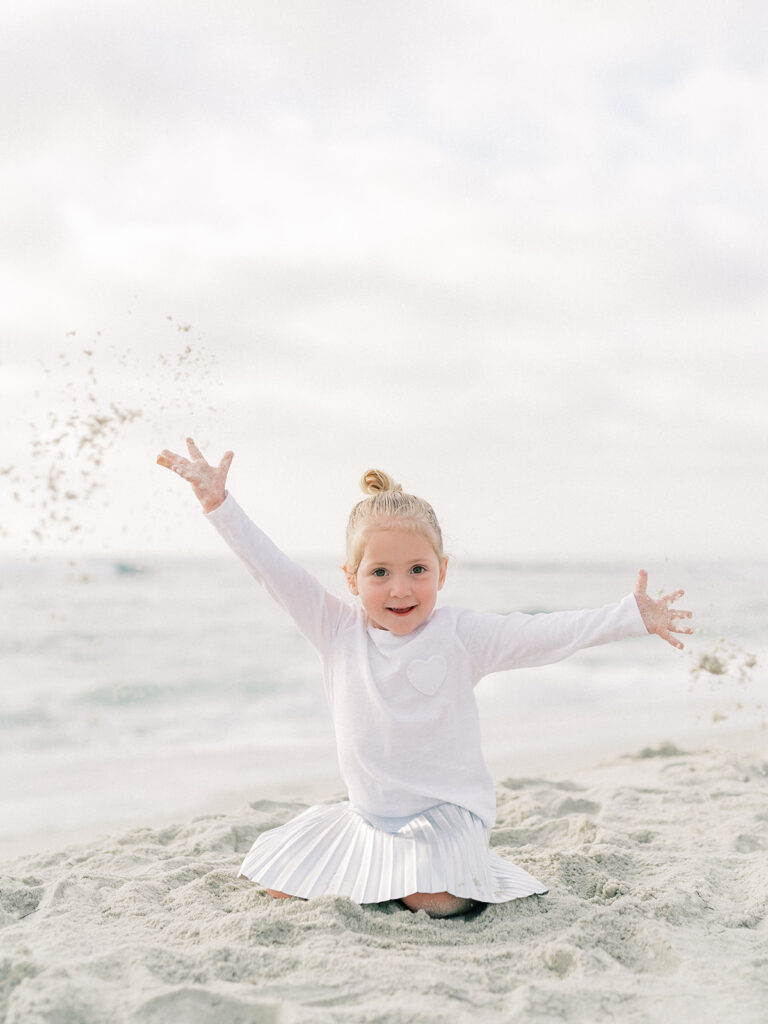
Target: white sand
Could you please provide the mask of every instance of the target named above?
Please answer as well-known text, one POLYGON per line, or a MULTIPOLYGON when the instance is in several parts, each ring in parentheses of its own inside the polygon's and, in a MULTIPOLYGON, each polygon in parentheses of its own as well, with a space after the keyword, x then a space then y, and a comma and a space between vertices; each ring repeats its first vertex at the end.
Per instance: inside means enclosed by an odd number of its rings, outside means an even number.
POLYGON ((103 1024, 126 1021, 190 1024, 238 1024, 242 1022, 465 1022, 480 1020, 533 1022, 738 1022, 768 1022, 768 762, 760 756, 713 751, 682 753, 662 745, 644 755, 616 759, 562 781, 552 778, 508 779, 498 786, 499 818, 492 845, 549 884, 550 894, 487 908, 470 919, 431 920, 422 912, 414 915, 394 903, 361 907, 341 898, 275 902, 261 889, 236 877, 240 859, 260 831, 284 822, 303 806, 262 800, 231 816, 208 817, 161 829, 136 829, 84 846, 4 864, 0 905, 0 1019, 12 1024, 103 1024))

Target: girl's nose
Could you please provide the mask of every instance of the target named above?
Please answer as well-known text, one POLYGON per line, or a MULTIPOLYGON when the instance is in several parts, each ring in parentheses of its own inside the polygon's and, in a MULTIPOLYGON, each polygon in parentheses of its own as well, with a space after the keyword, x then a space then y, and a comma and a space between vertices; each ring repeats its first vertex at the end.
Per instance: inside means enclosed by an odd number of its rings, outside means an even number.
POLYGON ((393 576, 391 584, 391 596, 396 597, 400 597, 408 595, 411 591, 410 577, 406 576, 393 576))

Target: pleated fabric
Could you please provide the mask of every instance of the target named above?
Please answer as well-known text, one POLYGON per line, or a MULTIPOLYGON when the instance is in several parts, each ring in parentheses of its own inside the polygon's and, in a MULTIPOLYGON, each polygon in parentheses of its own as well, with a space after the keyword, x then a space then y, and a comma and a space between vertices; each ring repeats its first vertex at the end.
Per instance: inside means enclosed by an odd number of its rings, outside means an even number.
POLYGON ((392 832, 373 825, 347 801, 337 804, 312 806, 288 823, 260 835, 244 860, 239 873, 264 887, 307 899, 325 895, 341 895, 361 904, 383 902, 416 893, 446 892, 487 903, 501 903, 534 894, 545 894, 548 888, 520 867, 503 859, 489 849, 487 829, 479 818, 466 809, 450 803, 439 804, 419 814, 392 832))

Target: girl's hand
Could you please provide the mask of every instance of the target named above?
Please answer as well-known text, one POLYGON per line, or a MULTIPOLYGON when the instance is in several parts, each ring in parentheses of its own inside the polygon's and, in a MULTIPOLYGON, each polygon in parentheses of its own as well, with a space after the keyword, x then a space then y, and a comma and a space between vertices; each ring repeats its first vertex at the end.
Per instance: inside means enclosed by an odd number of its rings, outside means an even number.
POLYGON ((671 594, 664 595, 656 601, 646 594, 648 573, 640 569, 634 591, 634 595, 644 622, 649 633, 656 633, 673 646, 679 649, 683 649, 683 643, 673 637, 671 633, 692 634, 694 630, 690 627, 682 628, 676 628, 677 619, 692 619, 692 611, 671 609, 670 604, 685 594, 683 590, 678 590, 671 594))
POLYGON ((218 466, 211 466, 206 460, 191 438, 187 438, 186 442, 191 459, 187 459, 166 449, 161 452, 157 459, 158 464, 170 469, 189 481, 205 512, 209 513, 220 506, 226 497, 226 479, 233 457, 233 451, 226 451, 218 466))

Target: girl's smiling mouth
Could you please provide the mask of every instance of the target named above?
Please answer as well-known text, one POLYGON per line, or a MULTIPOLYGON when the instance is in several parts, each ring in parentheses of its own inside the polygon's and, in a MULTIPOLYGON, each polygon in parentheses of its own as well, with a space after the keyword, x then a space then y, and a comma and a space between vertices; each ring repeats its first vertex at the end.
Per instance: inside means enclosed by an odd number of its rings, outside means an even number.
POLYGON ((406 615, 415 609, 416 606, 409 606, 403 608, 391 607, 387 609, 394 614, 401 615, 406 615))

